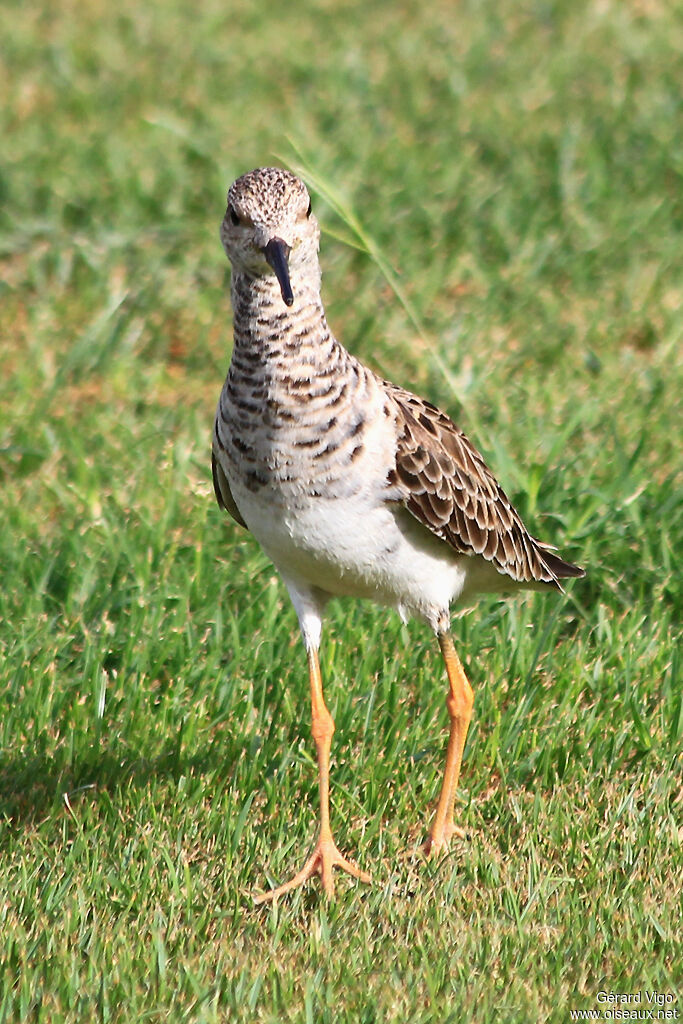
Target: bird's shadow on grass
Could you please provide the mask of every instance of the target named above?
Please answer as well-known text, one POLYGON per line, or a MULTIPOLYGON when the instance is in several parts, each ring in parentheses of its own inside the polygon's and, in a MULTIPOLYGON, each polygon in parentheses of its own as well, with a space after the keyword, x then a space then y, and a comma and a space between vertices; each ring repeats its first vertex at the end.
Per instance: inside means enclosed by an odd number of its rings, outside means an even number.
POLYGON ((123 748, 93 747, 76 756, 37 753, 32 756, 20 756, 13 760, 0 760, 0 819, 12 829, 38 823, 59 809, 91 793, 115 793, 131 786, 142 790, 152 781, 167 779, 172 783, 185 775, 219 771, 222 777, 230 774, 241 752, 237 750, 216 752, 212 747, 196 754, 179 751, 177 741, 170 741, 162 751, 150 759, 129 746, 123 748))

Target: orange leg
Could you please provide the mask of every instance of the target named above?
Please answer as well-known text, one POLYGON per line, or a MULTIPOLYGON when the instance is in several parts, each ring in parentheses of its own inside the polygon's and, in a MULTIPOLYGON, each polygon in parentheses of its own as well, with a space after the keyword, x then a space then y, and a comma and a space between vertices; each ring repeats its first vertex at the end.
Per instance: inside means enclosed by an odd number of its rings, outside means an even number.
POLYGON ((324 701, 321 676, 317 652, 312 649, 308 651, 308 658, 312 708, 312 732, 316 743, 319 775, 320 813, 320 830, 315 848, 303 867, 294 877, 284 884, 255 898, 256 905, 271 901, 301 885, 316 873, 320 875, 325 893, 329 898, 334 895, 333 867, 338 867, 364 882, 371 882, 370 875, 362 871, 352 862, 343 857, 335 844, 330 827, 329 806, 329 767, 331 740, 334 732, 334 722, 324 701))
POLYGON ((450 721, 450 730, 443 781, 435 818, 431 828, 429 837, 423 847, 427 855, 437 853, 445 847, 453 836, 464 837, 465 832, 454 824, 454 806, 460 771, 463 751, 472 712, 474 698, 473 693, 454 647, 450 632, 437 634, 445 664, 450 687, 447 704, 450 721))

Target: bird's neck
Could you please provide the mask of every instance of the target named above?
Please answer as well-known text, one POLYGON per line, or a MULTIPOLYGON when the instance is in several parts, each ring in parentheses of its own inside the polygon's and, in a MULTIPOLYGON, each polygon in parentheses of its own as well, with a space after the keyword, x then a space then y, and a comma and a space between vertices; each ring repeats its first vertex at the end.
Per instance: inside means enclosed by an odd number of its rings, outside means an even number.
POLYGON ((312 460, 328 443, 321 431, 321 423, 329 430, 352 419, 359 393, 368 394, 370 373, 338 343, 328 328, 317 282, 311 279, 302 281, 292 274, 291 283, 294 299, 290 308, 285 305, 275 276, 252 279, 235 275, 232 284, 234 319, 234 345, 231 362, 220 403, 218 421, 227 458, 237 467, 244 459, 245 445, 254 451, 259 473, 264 480, 281 473, 290 474, 293 457, 304 477, 308 472, 302 462, 312 460))
POLYGON ((291 281, 294 298, 291 306, 285 305, 276 276, 249 277, 245 274, 233 273, 231 290, 234 334, 233 364, 248 362, 253 369, 259 368, 262 374, 269 378, 312 379, 328 365, 334 351, 341 348, 329 331, 320 295, 318 279, 293 273, 291 281))

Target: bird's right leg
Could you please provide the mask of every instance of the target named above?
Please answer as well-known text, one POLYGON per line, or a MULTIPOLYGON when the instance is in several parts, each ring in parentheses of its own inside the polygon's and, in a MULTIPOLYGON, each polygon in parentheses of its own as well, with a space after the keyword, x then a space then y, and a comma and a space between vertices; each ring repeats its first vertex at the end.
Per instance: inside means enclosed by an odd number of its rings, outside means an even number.
POLYGON ((317 750, 320 804, 320 830, 315 848, 303 867, 292 879, 280 886, 255 898, 255 903, 260 904, 271 901, 301 885, 315 874, 320 874, 325 894, 330 898, 334 893, 333 867, 338 867, 364 882, 371 882, 371 877, 352 862, 343 857, 334 841, 330 825, 329 802, 329 766, 331 742, 334 731, 334 722, 324 700, 317 648, 307 645, 312 711, 312 730, 317 750))

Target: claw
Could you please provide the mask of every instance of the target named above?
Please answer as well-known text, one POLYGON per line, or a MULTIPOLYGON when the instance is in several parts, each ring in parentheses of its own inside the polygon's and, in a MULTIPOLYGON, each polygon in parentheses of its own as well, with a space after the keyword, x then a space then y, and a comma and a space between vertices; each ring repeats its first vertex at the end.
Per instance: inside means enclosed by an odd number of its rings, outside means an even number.
POLYGON ((364 883, 371 883, 371 876, 367 873, 362 871, 354 862, 347 859, 342 855, 331 837, 327 838, 320 837, 312 854, 303 867, 292 879, 280 886, 263 894, 254 897, 255 904, 259 905, 276 900, 281 896, 303 884, 316 874, 320 875, 325 894, 328 898, 332 898, 334 894, 334 882, 332 870, 336 866, 364 883))
POLYGON ((453 824, 448 824, 437 834, 431 834, 422 846, 422 850, 425 857, 431 858, 448 849, 449 843, 452 838, 463 839, 469 839, 469 833, 464 829, 453 824))

